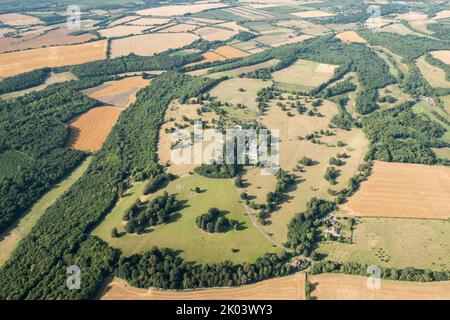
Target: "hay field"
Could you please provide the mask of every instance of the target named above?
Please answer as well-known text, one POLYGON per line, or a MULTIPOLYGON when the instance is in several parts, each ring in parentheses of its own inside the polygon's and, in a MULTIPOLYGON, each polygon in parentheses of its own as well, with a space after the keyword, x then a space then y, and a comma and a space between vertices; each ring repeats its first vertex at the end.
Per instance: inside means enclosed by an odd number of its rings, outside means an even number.
POLYGON ((342 207, 353 215, 357 216, 378 217, 401 217, 446 219, 450 218, 450 173, 450 168, 443 166, 432 166, 416 164, 390 163, 375 161, 372 174, 368 180, 362 183, 359 191, 353 196, 342 207))
POLYGON ((102 37, 111 38, 127 36, 129 35, 142 34, 144 30, 149 29, 149 27, 145 26, 138 26, 122 25, 118 25, 120 26, 116 26, 109 28, 98 30, 98 31, 102 37))
POLYGON ((226 60, 226 58, 221 55, 217 54, 218 53, 211 51, 213 52, 207 52, 203 54, 202 53, 203 59, 203 60, 185 65, 188 67, 197 65, 209 62, 222 61, 226 60))
POLYGON ((195 34, 199 36, 203 39, 207 41, 224 41, 229 39, 238 34, 238 31, 234 31, 217 28, 211 27, 203 27, 194 31, 195 34))
POLYGON ((113 210, 92 233, 100 237, 116 248, 120 248, 126 256, 149 250, 154 246, 171 248, 175 248, 181 251, 180 256, 184 259, 201 263, 214 263, 229 260, 237 263, 252 262, 267 252, 281 252, 278 247, 274 248, 272 243, 267 239, 255 228, 247 215, 244 205, 239 199, 239 191, 235 188, 233 179, 211 179, 193 174, 183 176, 169 183, 167 187, 150 196, 142 196, 145 183, 138 184, 129 191, 129 195, 121 199, 113 210), (123 216, 126 210, 139 198, 143 201, 150 200, 166 191, 170 194, 177 194, 177 200, 186 201, 186 206, 173 216, 172 221, 164 225, 153 227, 151 231, 140 235, 123 233, 124 227, 123 216), (198 228, 195 223, 196 218, 201 214, 207 212, 212 206, 229 212, 226 217, 243 223, 244 229, 239 231, 231 230, 225 233, 215 234, 209 234, 198 228), (114 227, 118 228, 121 235, 117 238, 111 238, 111 231, 114 227), (196 186, 205 192, 199 194, 192 191, 196 186), (232 251, 236 248, 240 251, 232 251))
POLYGON ((0 22, 1 22, 6 25, 15 26, 24 26, 38 24, 43 23, 41 20, 35 17, 18 13, 10 13, 8 14, 4 14, 0 15, 0 22))
POLYGON ((58 46, 81 43, 97 38, 92 33, 88 33, 77 35, 69 35, 73 31, 66 28, 58 28, 51 30, 45 28, 40 30, 34 30, 26 33, 22 33, 20 38, 4 38, 0 39, 0 53, 7 52, 29 49, 33 49, 54 46, 58 46))
POLYGON ((106 58, 106 52, 107 40, 103 40, 77 45, 52 47, 29 50, 18 52, 0 54, 0 77, 4 77, 11 76, 30 71, 44 67, 56 67, 70 65, 81 64, 87 62, 104 59, 106 58))
MULTIPOLYGON (((313 196, 325 199, 334 199, 327 191, 330 188, 337 190, 346 187, 350 178, 355 175, 368 149, 368 142, 362 130, 356 128, 349 131, 334 129, 335 136, 323 136, 319 139, 324 144, 315 144, 306 140, 299 140, 298 137, 304 137, 308 134, 322 129, 327 131, 331 118, 338 112, 336 104, 326 100, 323 105, 317 109, 324 117, 312 117, 305 114, 301 115, 294 109, 287 108, 294 116, 290 116, 277 105, 278 99, 270 102, 270 107, 265 115, 259 118, 260 122, 271 131, 279 129, 280 137, 280 165, 282 169, 295 173, 300 179, 298 184, 293 186, 287 194, 287 200, 268 219, 271 224, 263 227, 266 232, 273 234, 273 238, 281 242, 286 242, 287 226, 296 213, 300 212, 306 208, 306 204, 313 196), (333 186, 323 178, 326 169, 329 165, 328 161, 338 153, 345 153, 351 157, 346 160, 346 165, 339 168, 341 175, 337 180, 338 184, 333 186), (305 156, 317 161, 316 165, 304 168, 306 172, 294 172, 298 161, 305 156), (342 147, 337 147, 338 139, 348 144, 342 147)), ((310 110, 312 102, 306 102, 304 98, 299 101, 310 110)), ((280 102, 286 103, 286 99, 280 102)))
POLYGON ((443 282, 429 283, 410 282, 383 280, 381 282, 381 288, 372 290, 367 287, 367 277, 338 274, 322 274, 309 277, 314 287, 312 297, 319 300, 442 300, 446 300, 450 299, 450 281, 443 282))
POLYGON ((46 209, 53 205, 59 197, 67 191, 84 173, 87 169, 92 159, 90 156, 67 177, 55 186, 50 191, 43 195, 21 219, 11 227, 4 232, 0 234, 0 266, 2 266, 9 258, 21 240, 29 233, 41 216, 45 213, 46 209))
POLYGON ((245 52, 232 47, 227 45, 219 47, 214 51, 214 52, 228 59, 230 59, 244 57, 248 56, 249 54, 245 52))
POLYGON ((155 54, 163 52, 169 49, 173 49, 183 47, 193 42, 199 38, 191 33, 162 33, 160 34, 149 34, 133 36, 121 39, 113 40, 111 46, 111 56, 112 58, 129 55, 131 53, 143 56, 151 56, 155 54))
POLYGON ((300 59, 295 63, 288 67, 273 73, 273 79, 290 87, 304 89, 311 89, 329 80, 333 76, 335 69, 339 66, 333 65, 323 64, 311 61, 300 59))
POLYGON ((351 42, 362 43, 366 43, 367 41, 360 36, 354 31, 345 31, 347 32, 343 32, 336 35, 336 39, 337 38, 344 42, 351 42))
POLYGON ((450 82, 446 80, 446 75, 444 70, 438 67, 434 66, 430 64, 426 61, 424 56, 423 56, 416 60, 416 64, 419 69, 424 77, 432 87, 437 88, 450 88, 450 82))
POLYGON ((434 58, 439 59, 443 62, 450 65, 450 51, 448 50, 442 50, 438 51, 435 51, 431 52, 431 54, 434 58))
POLYGON ((231 288, 206 289, 196 290, 174 291, 166 291, 154 289, 141 289, 130 286, 127 282, 119 278, 115 278, 109 281, 101 290, 100 295, 100 300, 305 300, 305 277, 303 273, 294 274, 294 275, 267 280, 254 284, 231 288))
POLYGON ((412 34, 419 35, 423 36, 423 35, 416 33, 415 33, 411 30, 401 23, 393 23, 395 24, 390 24, 378 29, 374 29, 375 32, 386 32, 395 33, 401 35, 407 35, 412 34))
POLYGON ((248 31, 248 28, 238 25, 236 22, 232 21, 233 22, 228 22, 222 23, 215 25, 218 27, 229 29, 240 32, 243 31, 248 31))
POLYGON ((23 90, 5 94, 0 96, 0 98, 5 99, 14 98, 25 95, 26 94, 35 91, 40 91, 48 87, 49 85, 73 80, 77 80, 78 78, 70 72, 65 72, 61 73, 51 73, 50 77, 41 85, 23 90))
POLYGON ((110 23, 109 22, 109 26, 113 27, 119 25, 131 22, 131 21, 139 19, 139 16, 126 16, 119 19, 115 20, 110 23))
MULTIPOLYGON (((325 255, 330 261, 349 262, 356 262, 383 267, 405 268, 410 267, 440 271, 450 269, 450 227, 448 221, 440 220, 408 218, 386 218, 356 218, 357 222, 352 234, 352 243, 345 243, 334 241, 324 241, 319 244, 318 252, 325 255)), ((348 230, 346 220, 339 220, 345 228, 344 232, 348 230)), ((340 215, 344 219, 350 216, 344 212, 340 215)))
POLYGON ((135 12, 139 15, 144 16, 160 16, 164 17, 175 16, 179 16, 184 15, 188 13, 196 13, 201 12, 206 10, 222 8, 228 5, 217 3, 204 3, 202 4, 176 5, 165 6, 147 9, 142 10, 135 12))
POLYGON ((303 33, 316 36, 321 35, 325 33, 330 32, 330 29, 325 26, 317 24, 312 23, 304 20, 300 20, 292 19, 290 20, 283 20, 276 23, 278 26, 292 28, 299 28, 303 33))
POLYGON ((329 12, 318 10, 309 10, 311 11, 306 11, 291 13, 291 14, 301 18, 316 18, 329 17, 335 15, 329 12))
POLYGON ((68 143, 68 147, 78 150, 96 152, 101 148, 111 130, 116 123, 123 109, 115 107, 96 107, 79 116, 75 117, 69 124, 70 125, 71 133, 68 143))
POLYGON ((135 76, 137 77, 128 77, 117 81, 113 81, 107 82, 102 85, 82 91, 82 93, 90 97, 111 105, 124 108, 135 102, 137 92, 149 84, 151 80, 141 78, 143 77, 135 76))

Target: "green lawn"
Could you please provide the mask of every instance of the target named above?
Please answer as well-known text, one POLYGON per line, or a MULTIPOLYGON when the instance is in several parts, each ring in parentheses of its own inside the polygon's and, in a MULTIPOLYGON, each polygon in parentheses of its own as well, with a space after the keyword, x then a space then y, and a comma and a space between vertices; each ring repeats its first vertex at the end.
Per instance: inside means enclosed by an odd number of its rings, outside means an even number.
POLYGON ((353 236, 353 244, 328 241, 320 245, 318 251, 328 255, 327 259, 342 262, 350 261, 376 265, 383 267, 405 268, 406 267, 427 268, 435 270, 448 270, 450 266, 450 222, 441 220, 419 219, 375 218, 360 218, 353 236))
POLYGON ((202 263, 209 263, 227 260, 235 262, 252 262, 267 252, 279 252, 280 249, 274 247, 252 224, 243 205, 239 200, 238 192, 234 185, 233 180, 225 180, 211 179, 195 175, 188 175, 171 182, 164 190, 159 191, 156 195, 166 191, 172 194, 177 194, 177 199, 186 201, 186 207, 176 214, 173 221, 165 225, 156 227, 148 233, 139 235, 130 235, 123 232, 124 223, 122 220, 124 211, 142 194, 144 183, 136 184, 130 191, 130 195, 121 200, 113 210, 97 228, 93 231, 93 235, 97 235, 110 243, 113 247, 120 248, 126 256, 148 250, 154 246, 165 247, 180 251, 182 257, 190 261, 196 261, 202 263), (230 231, 219 234, 209 234, 198 228, 195 224, 196 217, 206 212, 210 207, 216 207, 222 210, 229 211, 228 218, 244 222, 245 229, 240 231, 230 231), (111 238, 111 231, 116 226, 121 234, 120 238, 111 238), (190 190, 198 186, 205 192, 198 194, 190 190), (231 249, 239 249, 239 252, 233 253, 231 249))
POLYGON ((88 167, 92 159, 90 156, 70 175, 36 202, 29 212, 20 219, 17 224, 0 235, 0 265, 6 262, 10 255, 15 249, 22 238, 28 234, 40 218, 50 206, 52 206, 60 196, 66 192, 84 173, 88 167))

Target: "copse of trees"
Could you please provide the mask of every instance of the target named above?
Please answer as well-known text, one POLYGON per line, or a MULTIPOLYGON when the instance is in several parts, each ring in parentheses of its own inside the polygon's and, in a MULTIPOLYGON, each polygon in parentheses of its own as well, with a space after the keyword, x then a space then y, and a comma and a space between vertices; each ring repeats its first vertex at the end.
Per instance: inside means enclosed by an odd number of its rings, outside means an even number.
MULTIPOLYGON (((67 275, 65 255, 75 248, 82 246, 85 240, 82 234, 89 233, 102 217, 110 211, 118 198, 117 185, 126 178, 137 173, 152 176, 160 173, 156 155, 159 129, 164 120, 164 114, 167 107, 173 99, 191 97, 195 97, 209 88, 213 80, 199 77, 195 78, 185 75, 170 72, 157 77, 150 86, 140 91, 134 107, 124 111, 110 134, 101 150, 97 152, 87 172, 62 196, 46 211, 30 233, 22 240, 12 256, 0 270, 0 299, 25 299, 32 291, 34 299, 66 299, 76 295, 65 286, 67 275), (42 288, 38 293, 33 289, 38 287, 42 288), (53 274, 66 276, 46 277, 53 274), (52 287, 59 290, 52 291, 52 287)), ((101 284, 103 266, 91 263, 90 274, 95 275, 89 285, 76 292, 77 299, 92 298, 92 288, 101 284)), ((89 261, 90 257, 79 250, 77 258, 81 261, 89 261)), ((106 248, 100 252, 107 252, 106 248)))
POLYGON ((174 180, 175 176, 169 173, 163 173, 157 175, 151 179, 150 180, 145 186, 144 189, 144 195, 147 195, 155 192, 159 190, 164 187, 167 183, 173 180, 174 180))
POLYGON ((170 250, 164 249, 159 249, 155 247, 150 251, 128 257, 121 258, 116 272, 116 276, 127 281, 133 286, 140 288, 148 288, 155 287, 165 289, 190 289, 245 285, 275 277, 288 275, 298 270, 290 265, 290 255, 285 253, 281 255, 273 254, 267 254, 260 258, 254 263, 234 264, 228 261, 215 264, 209 264, 205 265, 188 263, 181 258, 173 254, 170 250), (149 274, 148 270, 154 270, 149 274))
POLYGON ((363 130, 371 143, 370 149, 368 153, 368 158, 392 162, 432 164, 436 163, 436 156, 430 147, 436 147, 445 146, 439 140, 446 131, 441 125, 432 121, 423 115, 414 113, 411 109, 415 102, 407 102, 403 106, 393 109, 384 110, 373 114, 363 120, 363 130))
POLYGON ((175 195, 170 195, 166 192, 161 196, 157 197, 147 204, 139 205, 135 204, 125 213, 124 220, 127 221, 125 228, 126 232, 131 234, 136 233, 141 234, 146 228, 167 223, 173 213, 180 209, 180 204, 176 199, 175 195))
POLYGON ((51 72, 51 68, 44 68, 36 70, 29 72, 23 73, 15 76, 4 78, 0 83, 0 94, 4 94, 16 91, 18 91, 38 86, 44 83, 49 76, 51 72))
POLYGON ((196 223, 197 227, 209 233, 222 233, 227 231, 238 226, 238 221, 231 220, 225 217, 225 212, 222 211, 216 208, 210 208, 207 213, 201 215, 196 218, 196 223))
POLYGON ((344 80, 346 81, 339 82, 333 86, 329 87, 326 89, 322 91, 321 95, 323 98, 327 98, 347 93, 353 91, 355 91, 357 87, 356 86, 353 82, 349 80, 344 80))

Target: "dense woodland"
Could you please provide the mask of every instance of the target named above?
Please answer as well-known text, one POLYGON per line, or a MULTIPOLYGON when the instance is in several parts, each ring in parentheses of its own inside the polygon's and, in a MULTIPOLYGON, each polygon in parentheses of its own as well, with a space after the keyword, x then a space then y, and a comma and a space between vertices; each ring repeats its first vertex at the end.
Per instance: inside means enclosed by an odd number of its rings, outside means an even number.
POLYGON ((4 94, 8 93, 22 90, 34 87, 43 84, 49 76, 51 72, 51 68, 44 68, 24 73, 14 76, 3 79, 0 83, 0 94, 4 94))
POLYGON ((438 139, 447 131, 443 127, 422 115, 414 113, 411 108, 414 103, 410 102, 398 108, 385 110, 373 114, 363 120, 363 130, 371 143, 368 158, 392 162, 432 164, 436 163, 436 156, 430 147, 444 147, 448 144, 438 139))

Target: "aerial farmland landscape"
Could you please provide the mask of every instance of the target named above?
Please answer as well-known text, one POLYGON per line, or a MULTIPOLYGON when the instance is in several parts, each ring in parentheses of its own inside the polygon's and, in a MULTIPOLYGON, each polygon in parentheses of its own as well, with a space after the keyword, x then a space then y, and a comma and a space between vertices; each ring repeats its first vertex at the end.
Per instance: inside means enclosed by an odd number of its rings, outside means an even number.
POLYGON ((294 300, 299 309, 308 300, 450 300, 450 1, 336 0, 76 0, 2 0, 0 4, 0 301, 6 300, 247 300, 294 300))

